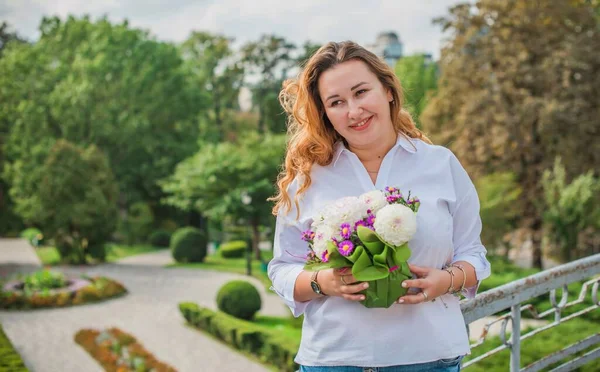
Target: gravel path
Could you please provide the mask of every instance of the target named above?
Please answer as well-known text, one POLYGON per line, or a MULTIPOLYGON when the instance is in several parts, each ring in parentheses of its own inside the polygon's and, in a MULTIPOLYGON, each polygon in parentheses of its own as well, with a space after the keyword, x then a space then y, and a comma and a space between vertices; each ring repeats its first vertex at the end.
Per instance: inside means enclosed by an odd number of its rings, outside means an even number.
MULTIPOLYGON (((163 251, 129 258, 117 264, 107 264, 94 267, 63 267, 63 271, 70 274, 106 275, 123 283, 130 293, 123 297, 96 304, 59 309, 27 311, 0 311, 0 320, 7 334, 31 371, 39 372, 102 371, 99 366, 73 339, 74 333, 83 328, 103 328, 116 326, 133 335, 161 361, 168 363, 180 371, 268 371, 265 367, 253 361, 218 341, 186 325, 176 305, 183 301, 191 301, 210 308, 216 308, 214 299, 219 288, 228 281, 234 279, 244 279, 253 282, 263 297, 263 314, 289 317, 289 312, 276 296, 266 294, 263 286, 256 280, 239 275, 201 270, 159 267, 169 260, 168 253, 163 251)), ((0 268, 6 262, 9 252, 23 249, 22 240, 0 240, 0 268)))

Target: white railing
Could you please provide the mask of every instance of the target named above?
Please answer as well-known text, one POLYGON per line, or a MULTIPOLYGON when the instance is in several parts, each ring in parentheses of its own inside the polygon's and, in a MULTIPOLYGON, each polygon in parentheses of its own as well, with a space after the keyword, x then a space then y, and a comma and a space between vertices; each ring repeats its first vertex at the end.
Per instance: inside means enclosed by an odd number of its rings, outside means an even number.
MULTIPOLYGON (((596 333, 545 357, 521 369, 521 342, 533 336, 567 321, 600 308, 598 293, 600 282, 600 254, 585 258, 562 265, 481 293, 475 299, 461 302, 461 308, 467 326, 474 321, 509 309, 511 310, 486 324, 480 337, 471 347, 475 348, 483 344, 491 327, 500 322, 500 336, 503 344, 463 364, 463 369, 505 349, 510 349, 510 371, 535 372, 600 343, 600 323, 596 333), (521 314, 525 311, 529 312, 535 319, 542 319, 554 315, 554 320, 548 324, 521 335, 521 314), (552 309, 539 313, 533 305, 522 303, 549 292, 552 309), (573 302, 568 302, 568 294, 567 286, 572 283, 586 280, 578 296, 573 302), (562 316, 565 309, 583 303, 590 291, 593 304, 567 316, 562 316), (556 293, 558 288, 562 288, 561 298, 558 302, 556 293), (512 330, 507 338, 507 326, 510 321, 512 330)), ((551 371, 570 371, 592 360, 600 358, 600 346, 561 365, 551 371)))

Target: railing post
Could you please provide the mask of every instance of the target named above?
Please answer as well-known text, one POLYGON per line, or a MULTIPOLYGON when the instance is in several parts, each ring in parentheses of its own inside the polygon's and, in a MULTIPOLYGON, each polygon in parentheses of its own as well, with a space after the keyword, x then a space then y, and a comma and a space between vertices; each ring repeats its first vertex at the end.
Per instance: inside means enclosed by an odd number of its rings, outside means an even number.
POLYGON ((520 328, 521 313, 520 304, 511 306, 512 331, 511 338, 511 347, 510 370, 512 372, 520 372, 520 339, 521 335, 520 328))

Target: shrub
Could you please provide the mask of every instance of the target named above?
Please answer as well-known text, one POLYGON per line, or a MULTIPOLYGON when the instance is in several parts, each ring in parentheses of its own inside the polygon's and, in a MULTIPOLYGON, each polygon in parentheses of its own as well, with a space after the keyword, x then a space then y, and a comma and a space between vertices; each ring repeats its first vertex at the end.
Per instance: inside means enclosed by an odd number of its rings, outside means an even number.
POLYGON ((201 230, 191 227, 186 227, 175 231, 171 240, 171 249, 173 258, 178 262, 202 262, 206 256, 207 252, 207 238, 201 230))
POLYGON ((244 241, 239 240, 227 242, 222 244, 219 249, 220 253, 223 258, 240 258, 244 257, 244 255, 247 249, 247 243, 244 241))
POLYGON ((66 276, 62 273, 54 271, 48 270, 43 270, 27 275, 24 279, 24 289, 32 291, 39 291, 44 289, 48 289, 59 288, 66 286, 67 282, 66 276))
POLYGON ((171 235, 172 234, 165 230, 157 230, 150 234, 149 239, 150 244, 155 247, 165 247, 163 248, 169 247, 170 243, 171 235))
POLYGON ((179 303, 179 309, 188 323, 211 334, 238 349, 254 355, 263 361, 276 366, 278 371, 296 371, 299 366, 293 361, 299 346, 299 339, 292 339, 276 333, 258 324, 239 319, 222 312, 199 307, 196 303, 179 303))
POLYGON ((127 211, 127 215, 120 219, 118 231, 125 238, 125 242, 129 245, 140 243, 146 239, 151 232, 154 221, 154 217, 152 209, 147 203, 142 202, 138 202, 131 205, 127 211))
POLYGON ((220 310, 237 318, 242 319, 249 320, 253 319, 255 314, 260 310, 262 304, 260 294, 252 284, 246 281, 236 280, 225 284, 219 291, 217 297, 217 305, 220 310))
POLYGON ((39 229, 31 227, 24 230, 20 233, 20 237, 27 239, 32 245, 37 246, 41 244, 42 244, 43 236, 42 232, 39 229))

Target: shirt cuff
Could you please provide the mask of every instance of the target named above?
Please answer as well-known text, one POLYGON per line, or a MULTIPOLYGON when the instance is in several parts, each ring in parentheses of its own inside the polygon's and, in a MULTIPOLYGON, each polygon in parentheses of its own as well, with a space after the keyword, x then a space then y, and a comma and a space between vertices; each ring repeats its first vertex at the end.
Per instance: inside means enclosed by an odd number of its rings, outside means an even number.
POLYGON ((491 266, 489 262, 483 253, 472 253, 470 254, 458 255, 453 258, 453 263, 460 261, 468 262, 470 264, 474 267, 477 279, 477 283, 473 287, 466 288, 461 292, 467 299, 471 299, 475 298, 479 288, 481 281, 489 277, 491 273, 491 266))
POLYGON ((284 302, 290 309, 294 317, 298 317, 303 314, 310 301, 303 302, 295 301, 294 296, 295 283, 298 277, 303 272, 303 265, 299 265, 289 264, 287 268, 280 267, 277 273, 277 277, 272 281, 274 285, 269 288, 281 297, 284 302), (287 269, 285 273, 281 271, 287 269))

